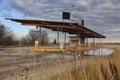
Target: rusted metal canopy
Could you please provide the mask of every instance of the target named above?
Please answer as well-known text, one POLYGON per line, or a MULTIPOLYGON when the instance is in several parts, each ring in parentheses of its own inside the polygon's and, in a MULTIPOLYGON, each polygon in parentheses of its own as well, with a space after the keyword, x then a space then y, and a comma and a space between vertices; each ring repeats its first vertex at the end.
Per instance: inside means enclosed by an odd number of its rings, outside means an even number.
POLYGON ((91 38, 104 38, 106 37, 98 33, 87 28, 82 26, 77 23, 73 23, 61 22, 48 21, 38 20, 30 20, 16 19, 7 18, 5 19, 9 20, 21 23, 22 25, 35 26, 42 27, 54 30, 54 31, 58 31, 58 30, 63 32, 67 32, 67 33, 79 35, 80 37, 91 38))

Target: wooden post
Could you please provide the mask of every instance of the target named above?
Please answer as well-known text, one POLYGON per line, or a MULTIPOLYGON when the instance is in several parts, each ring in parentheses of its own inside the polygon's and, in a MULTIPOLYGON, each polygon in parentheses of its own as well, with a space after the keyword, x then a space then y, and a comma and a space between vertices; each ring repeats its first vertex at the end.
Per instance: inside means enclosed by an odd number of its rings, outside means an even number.
POLYGON ((101 46, 103 42, 102 38, 101 37, 101 46))
POLYGON ((95 38, 93 38, 93 45, 95 48, 95 38))
POLYGON ((79 35, 78 37, 78 45, 80 48, 81 44, 81 39, 79 35))
POLYGON ((77 35, 77 40, 78 38, 77 42, 76 47, 79 47, 79 41, 80 43, 79 35, 77 35))
POLYGON ((42 43, 42 29, 43 28, 39 27, 40 35, 40 46, 42 43))
POLYGON ((100 37, 99 39, 99 46, 100 44, 100 37))
POLYGON ((86 44, 88 48, 88 38, 86 38, 86 44))
POLYGON ((101 44, 101 37, 100 39, 100 46, 101 44))
POLYGON ((66 31, 64 34, 64 42, 65 44, 64 45, 66 46, 66 31))
POLYGON ((57 28, 57 43, 59 43, 59 28, 57 28))

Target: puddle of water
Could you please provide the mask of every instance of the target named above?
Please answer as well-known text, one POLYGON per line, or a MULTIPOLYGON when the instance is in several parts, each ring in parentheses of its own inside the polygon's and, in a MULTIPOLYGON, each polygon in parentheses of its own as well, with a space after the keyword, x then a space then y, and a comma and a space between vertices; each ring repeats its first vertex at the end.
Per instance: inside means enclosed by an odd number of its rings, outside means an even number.
POLYGON ((87 55, 103 55, 107 56, 112 54, 113 52, 113 50, 112 49, 104 48, 100 48, 98 49, 85 51, 84 54, 87 55))
MULTIPOLYGON (((80 55, 81 54, 90 56, 91 55, 95 55, 98 56, 96 55, 101 56, 99 55, 103 56, 101 55, 106 56, 110 55, 114 52, 113 51, 112 49, 104 48, 99 48, 97 49, 84 51, 81 51, 80 55)), ((72 55, 73 55, 77 52, 70 51, 68 52, 66 53, 72 55)))
MULTIPOLYGON (((83 51, 79 54, 83 54, 89 56, 93 55, 98 56, 107 56, 112 54, 113 52, 113 50, 112 49, 104 48, 100 48, 98 49, 91 50, 85 51, 83 51)), ((63 57, 63 55, 57 54, 48 54, 50 55, 45 55, 44 58, 47 59, 55 59, 59 57, 59 58, 62 57, 63 57)), ((64 56, 64 58, 69 59, 73 59, 75 57, 73 55, 77 53, 74 51, 70 51, 66 53, 68 54, 64 56)))

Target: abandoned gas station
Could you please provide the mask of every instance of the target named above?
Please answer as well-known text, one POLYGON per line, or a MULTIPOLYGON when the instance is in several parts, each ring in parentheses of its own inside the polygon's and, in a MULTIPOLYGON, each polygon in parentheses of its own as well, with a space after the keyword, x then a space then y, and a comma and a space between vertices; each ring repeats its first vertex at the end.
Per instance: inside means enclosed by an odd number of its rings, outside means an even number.
MULTIPOLYGON (((64 43, 62 44, 63 43, 59 44, 63 47, 57 48, 44 48, 36 47, 31 49, 31 51, 42 52, 62 52, 72 50, 77 50, 90 49, 92 46, 92 48, 97 46, 96 45, 95 39, 98 38, 99 40, 98 44, 97 45, 102 43, 102 39, 106 37, 94 31, 89 29, 84 26, 84 24, 83 20, 81 25, 77 24, 79 23, 65 22, 59 22, 51 21, 35 20, 29 20, 19 19, 5 18, 8 20, 14 21, 22 24, 23 25, 32 26, 39 27, 40 32, 41 30, 41 28, 46 28, 50 29, 54 31, 56 31, 57 36, 56 37, 57 43, 60 43, 59 38, 59 32, 64 32, 64 43), (70 43, 68 47, 68 44, 66 48, 66 33, 73 34, 77 36, 69 36, 70 40, 70 43), (89 38, 92 38, 93 40, 92 44, 89 43, 89 38), (64 44, 64 48, 63 46, 64 44)), ((66 17, 69 18, 69 16, 66 17)))

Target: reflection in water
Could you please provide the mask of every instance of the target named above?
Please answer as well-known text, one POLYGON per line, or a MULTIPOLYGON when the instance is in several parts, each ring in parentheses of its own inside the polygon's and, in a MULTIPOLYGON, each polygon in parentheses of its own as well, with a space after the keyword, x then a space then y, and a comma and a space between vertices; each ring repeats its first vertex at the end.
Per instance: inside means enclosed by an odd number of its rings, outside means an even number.
POLYGON ((67 60, 74 60, 75 55, 77 55, 79 57, 84 57, 84 55, 90 56, 91 55, 106 55, 104 56, 109 55, 113 53, 113 50, 112 49, 104 48, 100 48, 98 49, 90 50, 77 52, 75 51, 68 51, 65 55, 63 54, 51 54, 47 55, 47 54, 41 57, 44 59, 56 59, 61 58, 59 59, 65 58, 67 60))
POLYGON ((100 48, 98 49, 86 51, 83 53, 86 55, 109 55, 113 53, 113 50, 112 49, 104 48, 100 48))

